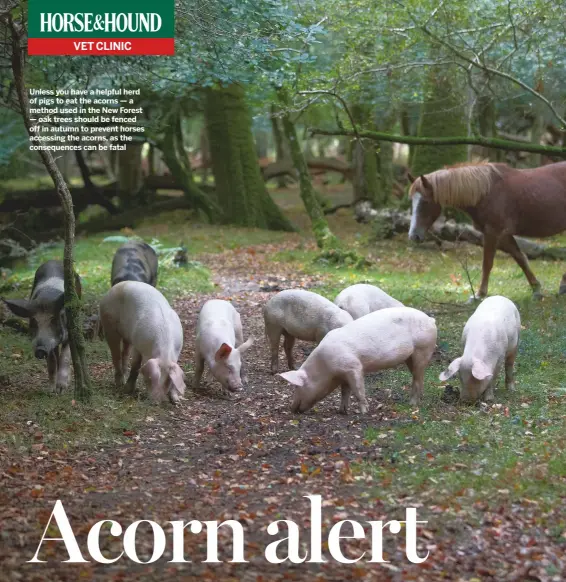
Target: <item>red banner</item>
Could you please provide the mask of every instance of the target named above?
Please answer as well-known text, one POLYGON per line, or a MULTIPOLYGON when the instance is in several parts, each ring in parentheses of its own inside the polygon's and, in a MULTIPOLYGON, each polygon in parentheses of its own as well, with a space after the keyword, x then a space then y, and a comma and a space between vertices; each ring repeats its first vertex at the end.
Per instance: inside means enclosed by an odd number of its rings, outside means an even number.
POLYGON ((84 56, 88 55, 103 56, 133 56, 146 55, 169 56, 174 55, 174 38, 150 38, 100 39, 89 38, 85 39, 75 38, 28 38, 28 55, 33 56, 84 56))

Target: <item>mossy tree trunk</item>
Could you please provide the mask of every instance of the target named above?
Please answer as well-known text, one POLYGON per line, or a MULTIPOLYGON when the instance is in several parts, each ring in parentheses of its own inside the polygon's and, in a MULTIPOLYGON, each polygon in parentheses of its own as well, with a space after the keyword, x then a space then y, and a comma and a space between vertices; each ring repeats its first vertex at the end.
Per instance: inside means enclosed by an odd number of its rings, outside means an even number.
MULTIPOLYGON (((353 177, 354 203, 363 200, 368 200, 376 207, 382 204, 383 193, 381 189, 381 184, 378 173, 376 146, 371 141, 359 139, 353 144, 352 161, 354 170, 353 177)), ((370 122, 371 114, 369 108, 365 107, 360 104, 356 104, 351 107, 352 115, 356 123, 362 127, 366 126, 370 122)))
MULTIPOLYGON (((448 136, 467 136, 467 121, 465 107, 466 101, 463 88, 459 83, 452 69, 431 69, 428 77, 426 97, 421 109, 418 135, 439 137, 448 136)), ((432 172, 445 166, 467 161, 467 145, 443 146, 420 146, 415 147, 411 170, 412 174, 416 176, 432 172)))
MULTIPOLYGON (((385 206, 392 195, 394 182, 393 158, 394 156, 394 143, 384 141, 379 143, 378 160, 378 170, 380 185, 379 189, 381 194, 380 198, 375 206, 385 206)), ((397 117, 397 111, 393 108, 388 111, 381 111, 376 114, 375 124, 378 131, 392 131, 396 125, 397 117)))
POLYGON ((292 160, 299 176, 300 194, 311 222, 315 239, 319 248, 324 249, 336 248, 340 242, 330 229, 322 208, 319 197, 313 187, 310 174, 300 145, 295 126, 290 116, 289 109, 289 97, 286 89, 282 88, 278 90, 278 97, 283 109, 282 118, 283 127, 292 160))
MULTIPOLYGON (((492 138, 497 136, 495 99, 490 95, 479 96, 477 108, 478 124, 481 136, 492 138)), ((500 150, 485 147, 480 150, 483 156, 494 162, 502 161, 502 153, 500 150)))
POLYGON ((275 230, 293 230, 292 225, 268 194, 261 172, 256 153, 252 129, 251 115, 247 106, 243 88, 238 85, 206 89, 205 112, 212 166, 218 201, 223 211, 223 222, 242 226, 263 228, 275 230))
POLYGON ((192 171, 184 146, 184 142, 180 111, 173 111, 168 119, 169 122, 165 130, 164 137, 160 140, 159 145, 165 162, 176 182, 182 189, 186 198, 192 207, 203 212, 211 222, 216 223, 221 222, 223 213, 219 206, 196 185, 192 171))
MULTIPOLYGON (((280 162, 287 158, 288 156, 285 146, 285 140, 280 126, 279 111, 275 104, 271 104, 271 121, 273 137, 275 146, 276 162, 280 162)), ((277 180, 278 187, 283 188, 287 185, 286 176, 280 176, 277 180)))
MULTIPOLYGON (((85 352, 84 341, 82 330, 82 312, 81 301, 77 293, 74 266, 74 251, 75 219, 72 198, 67 185, 50 151, 46 150, 38 150, 43 163, 54 184, 60 199, 64 215, 64 270, 65 308, 67 319, 69 342, 74 371, 75 385, 74 395, 77 400, 83 402, 88 402, 91 397, 91 386, 85 352)), ((30 136, 37 133, 38 126, 32 123, 30 119, 27 91, 25 86, 22 38, 24 34, 23 27, 15 23, 9 15, 8 22, 12 35, 12 68, 17 95, 25 127, 30 136)))

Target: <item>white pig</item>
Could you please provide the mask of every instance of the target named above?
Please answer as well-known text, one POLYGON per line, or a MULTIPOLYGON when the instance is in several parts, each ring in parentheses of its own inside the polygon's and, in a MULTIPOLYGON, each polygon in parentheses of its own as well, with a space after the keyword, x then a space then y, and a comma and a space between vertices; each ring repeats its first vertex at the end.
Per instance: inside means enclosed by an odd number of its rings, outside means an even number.
POLYGON ((100 302, 100 318, 106 339, 111 351, 115 372, 115 380, 117 388, 122 388, 130 350, 133 346, 133 355, 130 374, 126 383, 126 390, 133 393, 140 370, 150 391, 153 401, 159 401, 167 393, 172 403, 176 404, 185 392, 184 373, 177 363, 183 344, 183 330, 178 316, 161 293, 152 286, 146 283, 133 281, 124 281, 113 286, 100 302))
POLYGON ((241 357, 253 343, 253 338, 249 338, 244 344, 243 339, 243 333, 240 315, 230 302, 222 300, 209 300, 202 306, 198 319, 195 352, 195 368, 194 389, 198 390, 204 367, 205 361, 208 365, 212 374, 220 383, 225 388, 233 392, 241 390, 243 385, 241 375, 246 382, 242 369, 242 361, 241 357))
POLYGON ((439 379, 444 381, 458 373, 461 381, 460 399, 465 402, 477 401, 483 394, 486 401, 493 400, 496 381, 501 368, 505 364, 505 382, 508 389, 514 389, 514 364, 517 353, 521 325, 519 312, 513 302, 502 296, 493 296, 484 300, 469 319, 464 328, 462 338, 464 349, 463 355, 453 361, 445 371, 440 374, 439 379))
POLYGON ((336 305, 350 314, 354 320, 378 310, 391 307, 402 307, 403 304, 386 293, 377 286, 369 284, 355 284, 345 289, 337 295, 334 301, 336 305))
POLYGON ((351 315, 320 295, 306 290, 286 290, 277 294, 267 302, 263 309, 266 334, 270 342, 271 350, 271 370, 273 374, 278 373, 278 355, 281 335, 284 335, 284 350, 287 357, 288 365, 291 370, 295 369, 292 350, 296 339, 319 343, 329 331, 344 326, 352 321, 351 315))
POLYGON ((394 367, 404 362, 413 375, 410 403, 414 405, 418 404, 424 388, 424 373, 436 346, 437 330, 434 319, 415 309, 406 307, 394 307, 373 312, 354 321, 341 328, 329 332, 307 359, 299 370, 283 373, 279 375, 296 387, 291 410, 295 412, 305 412, 333 391, 336 387, 341 386, 342 399, 339 412, 347 414, 349 397, 352 392, 359 402, 361 412, 365 413, 368 409, 365 392, 364 375, 394 367))

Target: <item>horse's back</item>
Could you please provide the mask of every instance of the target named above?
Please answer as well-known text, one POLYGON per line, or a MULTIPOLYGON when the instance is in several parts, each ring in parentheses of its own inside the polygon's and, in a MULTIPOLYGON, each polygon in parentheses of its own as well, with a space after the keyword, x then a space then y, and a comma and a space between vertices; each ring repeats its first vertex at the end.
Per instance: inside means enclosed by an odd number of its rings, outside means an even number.
POLYGON ((508 230, 512 230, 514 234, 538 237, 552 236, 566 230, 566 161, 530 169, 523 169, 506 172, 503 176, 496 193, 500 200, 505 202, 505 215, 509 224, 508 230))

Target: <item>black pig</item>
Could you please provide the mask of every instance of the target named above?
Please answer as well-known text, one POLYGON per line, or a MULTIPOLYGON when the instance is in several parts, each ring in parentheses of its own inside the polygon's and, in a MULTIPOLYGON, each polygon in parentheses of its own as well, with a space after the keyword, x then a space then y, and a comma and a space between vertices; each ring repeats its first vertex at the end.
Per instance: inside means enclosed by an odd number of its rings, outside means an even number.
MULTIPOLYGON (((47 359, 47 364, 50 388, 54 391, 60 392, 68 386, 70 366, 70 349, 68 341, 67 321, 64 305, 64 271, 62 261, 50 260, 41 265, 36 271, 33 285, 29 299, 2 299, 8 308, 17 316, 29 319, 30 330, 32 334, 32 348, 37 359, 47 359)), ((81 296, 81 287, 80 278, 75 273, 75 278, 77 294, 81 296)))

